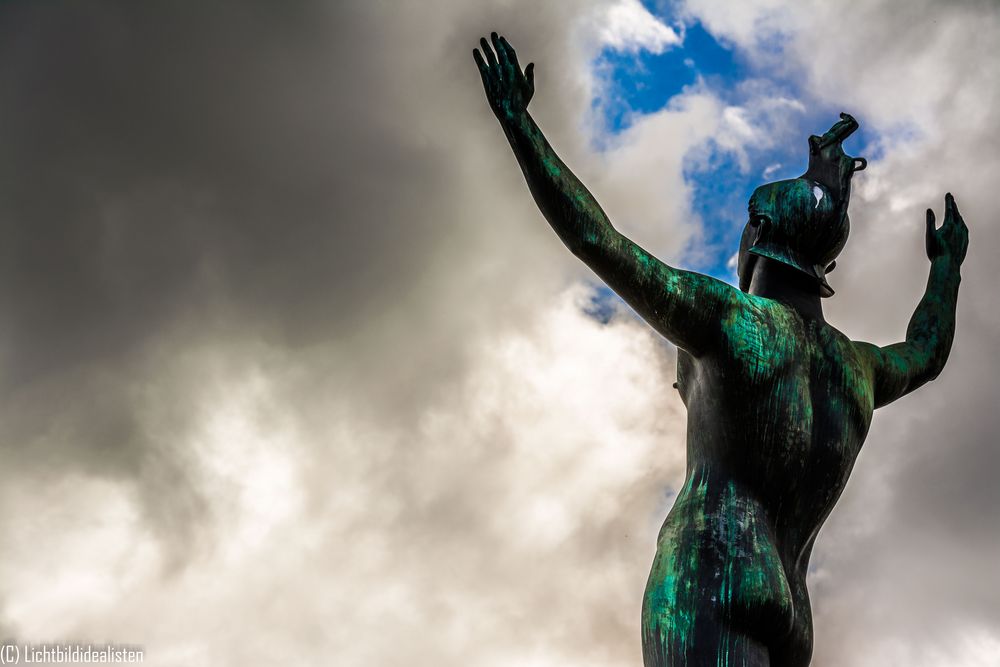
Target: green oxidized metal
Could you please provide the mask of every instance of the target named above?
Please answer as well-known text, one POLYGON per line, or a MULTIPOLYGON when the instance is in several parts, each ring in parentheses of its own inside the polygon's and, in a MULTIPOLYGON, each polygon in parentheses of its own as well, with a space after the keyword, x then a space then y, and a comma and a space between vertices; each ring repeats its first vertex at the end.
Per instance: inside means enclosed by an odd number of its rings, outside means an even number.
POLYGON ((946 362, 953 341, 960 266, 967 250, 968 232, 953 198, 947 195, 945 223, 938 229, 928 209, 926 238, 930 269, 926 292, 915 310, 903 342, 883 347, 851 340, 824 320, 820 298, 832 294, 825 277, 847 238, 850 180, 865 161, 845 155, 841 143, 858 125, 846 114, 824 136, 810 138, 810 166, 801 178, 761 186, 754 194, 741 247, 740 288, 663 263, 615 230, 590 192, 560 160, 525 109, 534 91, 532 65, 522 72, 511 45, 494 33, 475 54, 490 105, 500 122, 540 211, 561 239, 657 331, 678 346, 678 390, 688 410, 686 481, 661 529, 642 607, 643 656, 646 666, 758 666, 805 667, 811 659, 813 630, 805 572, 817 533, 842 492, 871 423, 873 412, 937 376, 946 362))

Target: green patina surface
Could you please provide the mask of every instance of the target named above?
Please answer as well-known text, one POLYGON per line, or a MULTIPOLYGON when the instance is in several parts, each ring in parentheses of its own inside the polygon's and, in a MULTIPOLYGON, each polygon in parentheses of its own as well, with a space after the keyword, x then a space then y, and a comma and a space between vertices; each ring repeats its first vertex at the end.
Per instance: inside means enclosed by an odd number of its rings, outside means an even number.
POLYGON ((556 155, 526 109, 534 90, 531 65, 523 72, 510 45, 495 33, 475 54, 489 100, 543 215, 564 243, 661 334, 678 346, 678 388, 688 409, 687 478, 661 530, 643 602, 642 619, 643 654, 646 666, 805 667, 812 656, 812 622, 805 576, 815 536, 843 490, 875 410, 936 377, 946 362, 953 338, 960 270, 969 236, 953 198, 947 195, 945 223, 938 229, 928 210, 927 251, 931 266, 927 287, 901 343, 884 347, 850 340, 823 320, 820 297, 833 294, 826 277, 850 230, 847 213, 851 176, 867 163, 844 153, 841 144, 858 126, 846 113, 826 134, 809 138, 809 168, 801 178, 764 185, 754 193, 740 249, 740 290, 712 278, 666 265, 615 230, 592 195, 556 155))

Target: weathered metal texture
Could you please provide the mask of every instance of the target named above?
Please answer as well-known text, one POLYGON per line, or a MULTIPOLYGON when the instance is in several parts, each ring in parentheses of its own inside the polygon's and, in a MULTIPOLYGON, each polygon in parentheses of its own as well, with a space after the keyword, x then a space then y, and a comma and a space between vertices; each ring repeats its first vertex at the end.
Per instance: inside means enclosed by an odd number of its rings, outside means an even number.
POLYGON ((660 532, 641 612, 644 663, 651 667, 707 665, 804 667, 810 660, 814 636, 805 574, 816 534, 842 492, 871 423, 873 411, 936 377, 947 359, 953 338, 960 266, 967 250, 968 232, 951 195, 946 196, 946 219, 939 229, 928 209, 927 251, 931 264, 927 289, 912 318, 904 342, 884 347, 850 340, 824 320, 821 306, 827 264, 846 242, 850 177, 864 162, 845 155, 840 144, 858 125, 846 114, 825 136, 810 138, 810 167, 802 178, 762 187, 751 202, 751 215, 766 216, 757 222, 783 234, 745 235, 743 252, 757 256, 738 289, 710 277, 670 267, 616 231, 592 195, 557 156, 525 109, 534 91, 531 64, 523 73, 509 44, 495 33, 474 53, 491 106, 502 126, 540 210, 561 239, 656 330, 678 346, 678 388, 688 411, 686 480, 660 532))

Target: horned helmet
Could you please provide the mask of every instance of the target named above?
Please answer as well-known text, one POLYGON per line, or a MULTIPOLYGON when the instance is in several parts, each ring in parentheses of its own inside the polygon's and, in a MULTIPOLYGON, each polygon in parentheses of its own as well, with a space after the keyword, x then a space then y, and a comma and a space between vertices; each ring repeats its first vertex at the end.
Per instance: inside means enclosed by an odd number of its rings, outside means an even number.
POLYGON ((755 190, 749 201, 749 219, 743 231, 738 258, 738 275, 741 290, 748 291, 757 257, 767 257, 795 268, 818 280, 822 297, 832 296, 834 292, 826 280, 826 274, 833 270, 836 258, 846 243, 850 226, 847 212, 850 195, 850 185, 853 174, 867 167, 867 160, 846 155, 841 143, 858 128, 857 120, 842 112, 839 120, 822 138, 814 135, 809 138, 809 167, 800 178, 765 184, 755 190))

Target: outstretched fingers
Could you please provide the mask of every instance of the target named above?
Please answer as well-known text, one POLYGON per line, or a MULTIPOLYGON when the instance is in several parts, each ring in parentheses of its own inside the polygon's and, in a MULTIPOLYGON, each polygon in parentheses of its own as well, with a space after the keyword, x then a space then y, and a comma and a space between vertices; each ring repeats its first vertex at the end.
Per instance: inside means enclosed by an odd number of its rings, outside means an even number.
POLYGON ((967 229, 967 227, 958 209, 956 201, 951 193, 946 193, 946 209, 947 213, 946 217, 946 221, 950 221, 962 228, 967 229))
POLYGON ((522 72, 514 50, 504 37, 500 36, 497 32, 492 32, 488 38, 482 37, 479 42, 479 48, 473 50, 473 55, 485 87, 488 100, 494 112, 502 122, 507 122, 524 111, 534 92, 533 73, 533 65, 529 64, 528 69, 522 72))
POLYGON ((508 54, 506 53, 498 33, 492 31, 490 38, 500 66, 505 69, 509 66, 509 61, 508 54))
POLYGON ((494 43, 497 49, 501 64, 510 66, 516 76, 523 77, 528 86, 528 88, 533 94, 534 88, 534 63, 529 63, 526 68, 522 69, 517 58, 515 50, 503 36, 500 36, 494 43))
POLYGON ((489 44, 485 38, 480 38, 480 45, 489 67, 494 67, 498 66, 497 58, 489 44))
POLYGON ((936 227, 934 214, 929 208, 927 212, 927 228, 926 245, 929 258, 933 260, 942 256, 947 256, 958 266, 964 261, 968 246, 969 231, 959 211, 954 198, 950 192, 945 195, 945 218, 940 228, 936 227))
POLYGON ((479 70, 484 86, 489 86, 489 74, 488 67, 479 49, 474 49, 473 52, 474 59, 479 70))
POLYGON ((504 60, 508 63, 519 73, 522 72, 517 59, 516 53, 507 40, 501 35, 498 42, 499 46, 499 51, 503 53, 504 60))

